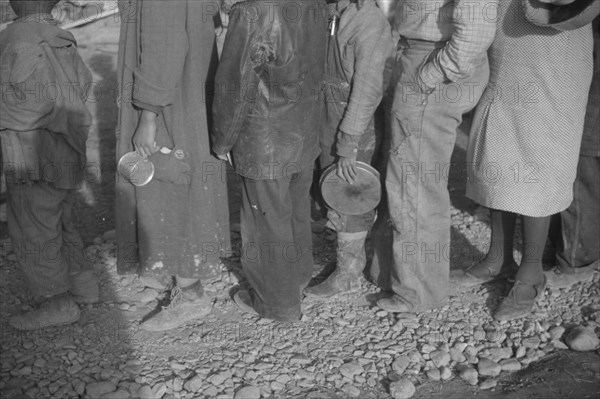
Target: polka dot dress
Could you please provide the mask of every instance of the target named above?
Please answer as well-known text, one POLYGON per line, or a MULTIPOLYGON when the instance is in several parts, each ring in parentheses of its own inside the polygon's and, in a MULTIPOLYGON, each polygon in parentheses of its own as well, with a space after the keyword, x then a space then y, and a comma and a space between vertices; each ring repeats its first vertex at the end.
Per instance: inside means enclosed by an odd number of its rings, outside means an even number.
POLYGON ((573 31, 563 32, 534 25, 525 19, 520 0, 500 0, 500 11, 495 40, 489 51, 490 81, 476 110, 471 130, 467 155, 468 167, 467 196, 484 206, 534 217, 548 216, 566 209, 572 201, 572 185, 575 178, 589 88, 592 75, 592 58, 593 40, 591 24, 573 31))

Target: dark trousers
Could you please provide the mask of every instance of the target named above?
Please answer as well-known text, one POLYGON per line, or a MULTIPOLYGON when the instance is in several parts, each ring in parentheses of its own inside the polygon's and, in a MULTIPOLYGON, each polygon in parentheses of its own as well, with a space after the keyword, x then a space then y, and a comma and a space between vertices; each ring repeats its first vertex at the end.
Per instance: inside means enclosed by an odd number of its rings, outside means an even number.
POLYGON ((578 166, 577 174, 573 189, 573 201, 567 209, 560 213, 561 233, 556 255, 556 261, 559 268, 565 273, 578 273, 587 272, 599 267, 600 229, 600 178, 598 174, 600 170, 600 156, 580 156, 578 166))
POLYGON ((309 193, 313 175, 313 170, 305 170, 300 173, 279 179, 269 180, 255 180, 243 178, 241 217, 242 251, 242 268, 252 288, 253 307, 263 317, 281 321, 297 321, 301 315, 301 294, 311 278, 313 268, 312 237, 309 193))
POLYGON ((559 268, 565 273, 584 273, 599 267, 600 227, 600 157, 600 104, 600 71, 597 64, 590 88, 579 160, 576 177, 573 187, 573 201, 567 209, 559 214, 557 218, 560 222, 551 227, 550 237, 556 248, 556 261, 559 268))
POLYGON ((18 262, 25 275, 33 295, 53 296, 69 290, 69 274, 86 268, 86 260, 82 241, 73 224, 73 190, 56 189, 51 183, 36 181, 29 184, 7 184, 8 200, 8 230, 18 262))

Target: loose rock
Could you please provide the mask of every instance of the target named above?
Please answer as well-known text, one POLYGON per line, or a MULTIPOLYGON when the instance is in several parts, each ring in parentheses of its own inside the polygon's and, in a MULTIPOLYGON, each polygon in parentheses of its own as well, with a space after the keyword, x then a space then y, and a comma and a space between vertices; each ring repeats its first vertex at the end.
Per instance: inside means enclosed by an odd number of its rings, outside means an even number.
POLYGON ((474 369, 470 367, 466 367, 459 373, 459 377, 469 384, 475 386, 473 385, 477 385, 478 381, 478 372, 474 369))
POLYGON ((390 391, 390 395, 395 399, 409 399, 415 394, 416 390, 413 383, 407 379, 400 379, 400 380, 392 382, 389 387, 390 391))
POLYGON ((109 381, 101 381, 99 382, 93 382, 87 385, 85 391, 88 396, 92 399, 98 399, 106 393, 116 391, 116 386, 113 382, 109 381))
POLYGON ((597 349, 600 345, 600 341, 595 333, 588 328, 581 326, 576 326, 573 330, 569 332, 565 338, 565 342, 572 350, 579 351, 591 351, 597 349))
POLYGON ((245 386, 240 389, 235 393, 234 398, 237 399, 259 399, 260 397, 260 390, 258 387, 254 386, 245 386))
POLYGON ((477 368, 480 375, 489 376, 495 376, 499 375, 502 370, 501 366, 497 363, 487 358, 481 357, 477 365, 477 368))
POLYGON ((397 374, 402 375, 410 364, 410 360, 407 355, 403 355, 398 357, 393 361, 393 362, 391 366, 393 371, 395 371, 397 374))
POLYGON ((479 384, 479 388, 482 390, 487 390, 493 388, 497 386, 497 380, 493 379, 488 379, 479 384))
POLYGON ((436 367, 442 367, 447 365, 450 363, 451 357, 449 353, 448 352, 440 351, 434 351, 429 354, 431 359, 436 367))

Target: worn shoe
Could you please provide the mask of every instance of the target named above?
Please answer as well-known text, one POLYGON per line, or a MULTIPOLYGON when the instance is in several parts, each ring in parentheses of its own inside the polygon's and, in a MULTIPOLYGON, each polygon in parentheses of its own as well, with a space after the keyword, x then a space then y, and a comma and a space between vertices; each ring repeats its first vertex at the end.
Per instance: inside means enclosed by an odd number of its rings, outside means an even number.
POLYGON ((377 302, 377 306, 382 309, 392 313, 409 313, 413 311, 413 306, 401 297, 397 295, 392 295, 394 296, 384 298, 380 298, 377 302))
POLYGON ((592 281, 595 270, 591 269, 584 272, 576 273, 565 273, 561 271, 557 266, 553 268, 544 272, 547 280, 547 284, 549 287, 560 288, 567 288, 581 282, 587 282, 592 281))
POLYGON ((177 286, 171 289, 171 299, 169 305, 165 307, 155 316, 140 324, 140 328, 147 331, 165 331, 177 328, 187 322, 201 318, 209 314, 212 308, 208 297, 205 293, 200 297, 196 296, 192 293, 185 293, 177 286))
POLYGON ((253 308, 251 304, 252 302, 250 293, 246 290, 239 290, 233 297, 234 301, 240 310, 246 313, 253 315, 258 315, 258 312, 253 308))
POLYGON ((152 288, 159 291, 163 291, 170 288, 169 284, 164 284, 156 278, 152 276, 146 276, 144 275, 139 277, 140 281, 144 286, 145 287, 152 288))
POLYGON ((54 326, 66 325, 76 322, 80 316, 80 309, 69 293, 64 293, 48 298, 40 304, 38 308, 21 315, 10 317, 9 324, 14 328, 21 330, 34 330, 54 326))
POLYGON ((531 299, 519 299, 519 293, 520 289, 528 285, 518 280, 514 284, 507 297, 503 299, 501 303, 493 317, 499 321, 508 321, 517 319, 528 316, 532 311, 535 304, 542 295, 546 285, 546 279, 544 276, 544 281, 540 284, 532 286, 536 291, 535 297, 531 299))
POLYGON ((98 302, 100 298, 99 285, 98 279, 97 279, 92 270, 83 270, 69 276, 70 282, 70 287, 69 291, 74 301, 79 304, 93 304, 98 302))
POLYGON ((331 297, 337 294, 350 291, 360 287, 361 279, 361 274, 366 264, 365 241, 367 235, 367 231, 352 233, 337 232, 337 264, 336 268, 328 278, 319 284, 307 288, 303 291, 305 295, 323 298, 331 297))
POLYGON ((450 277, 451 283, 462 288, 469 288, 481 285, 500 278, 505 278, 514 276, 518 270, 517 264, 513 262, 509 265, 501 269, 499 273, 494 273, 494 271, 486 267, 487 275, 484 277, 478 277, 469 272, 479 264, 474 265, 466 270, 455 270, 451 272, 450 277))

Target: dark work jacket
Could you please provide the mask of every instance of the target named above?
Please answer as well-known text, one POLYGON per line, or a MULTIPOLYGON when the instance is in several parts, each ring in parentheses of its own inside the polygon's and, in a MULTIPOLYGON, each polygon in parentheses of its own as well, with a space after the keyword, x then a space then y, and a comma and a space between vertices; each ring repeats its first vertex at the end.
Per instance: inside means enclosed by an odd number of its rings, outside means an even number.
POLYGON ((42 180, 52 183, 56 188, 75 189, 83 180, 86 161, 86 142, 92 118, 85 105, 92 88, 92 75, 77 52, 76 41, 72 34, 51 23, 17 20, 0 33, 0 83, 2 100, 0 104, 0 134, 2 138, 3 160, 7 179, 10 183, 25 180, 42 180))
POLYGON ((242 176, 253 179, 277 179, 312 168, 314 161, 319 153, 319 96, 323 70, 327 29, 327 8, 324 0, 312 0, 300 1, 284 0, 279 2, 259 1, 247 1, 236 4, 231 10, 227 35, 216 76, 215 99, 213 104, 214 126, 212 134, 212 149, 217 155, 232 151, 236 171, 242 176))

